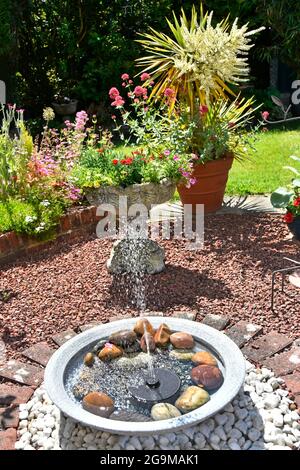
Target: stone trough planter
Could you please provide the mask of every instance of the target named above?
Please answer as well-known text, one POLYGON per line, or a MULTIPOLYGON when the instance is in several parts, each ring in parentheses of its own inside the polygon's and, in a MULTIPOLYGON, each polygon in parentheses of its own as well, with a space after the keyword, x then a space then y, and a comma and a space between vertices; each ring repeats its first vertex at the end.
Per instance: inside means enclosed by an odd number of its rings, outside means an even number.
MULTIPOLYGON (((67 384, 79 361, 82 361, 85 354, 100 339, 106 338, 116 331, 133 328, 136 322, 135 318, 113 322, 93 328, 73 338, 56 351, 48 363, 45 373, 45 381, 46 389, 51 399, 58 408, 66 415, 86 426, 116 434, 129 434, 148 435, 178 430, 192 426, 212 416, 223 409, 237 394, 243 384, 245 376, 245 361, 241 352, 234 342, 222 333, 208 326, 184 319, 179 319, 170 317, 165 320, 172 331, 184 331, 193 335, 196 343, 195 350, 206 349, 217 357, 224 376, 224 381, 222 385, 216 392, 212 394, 209 402, 193 411, 178 417, 166 420, 146 422, 132 422, 113 420, 97 416, 86 411, 70 395, 67 390, 67 384)), ((162 319, 158 317, 147 317, 155 329, 161 324, 162 319)))
POLYGON ((176 187, 175 183, 170 180, 166 179, 158 183, 150 183, 134 184, 124 188, 119 186, 104 186, 97 188, 85 190, 85 195, 90 204, 98 206, 101 204, 108 203, 112 205, 118 210, 121 195, 127 197, 127 208, 135 204, 144 204, 149 211, 152 205, 156 205, 165 203, 173 197, 176 187))

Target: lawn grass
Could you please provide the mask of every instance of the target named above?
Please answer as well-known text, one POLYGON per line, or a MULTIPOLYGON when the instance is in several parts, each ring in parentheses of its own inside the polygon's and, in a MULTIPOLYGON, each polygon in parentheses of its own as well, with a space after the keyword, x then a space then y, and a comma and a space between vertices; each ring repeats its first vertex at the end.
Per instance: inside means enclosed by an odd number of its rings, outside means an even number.
POLYGON ((280 186, 285 185, 290 182, 293 176, 291 172, 282 168, 286 165, 295 166, 296 162, 289 159, 289 155, 296 155, 300 156, 300 130, 272 130, 267 132, 259 132, 252 141, 255 150, 249 149, 249 160, 242 163, 235 161, 230 172, 226 193, 230 195, 265 194, 271 192, 280 186))

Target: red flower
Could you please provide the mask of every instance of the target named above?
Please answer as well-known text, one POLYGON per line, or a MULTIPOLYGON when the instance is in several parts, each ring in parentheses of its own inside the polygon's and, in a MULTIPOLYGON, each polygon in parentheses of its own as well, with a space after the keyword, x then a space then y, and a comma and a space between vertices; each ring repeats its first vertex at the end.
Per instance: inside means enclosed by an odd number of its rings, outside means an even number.
POLYGON ((119 92, 117 88, 116 87, 112 87, 109 91, 109 95, 110 99, 115 100, 118 95, 119 97, 119 92))
POLYGON ((262 117, 264 120, 268 120, 270 113, 268 111, 264 111, 263 113, 262 111, 262 117))
POLYGON ((208 106, 206 105, 200 105, 199 109, 200 115, 205 115, 208 111, 208 106))
POLYGON ((143 87, 139 86, 136 86, 134 90, 134 92, 135 96, 139 96, 146 95, 147 93, 147 89, 143 87))
POLYGON ((125 73, 121 75, 121 79, 124 81, 129 79, 129 75, 126 73, 125 73))
POLYGON ((141 77, 141 81, 145 81, 150 79, 151 78, 150 74, 149 74, 145 72, 143 74, 142 72, 140 79, 141 77))
POLYGON ((133 163, 133 158, 129 157, 125 159, 123 159, 119 162, 124 165, 129 165, 133 163))
POLYGON ((103 153, 104 152, 104 148, 100 148, 98 149, 97 150, 98 153, 103 153))
POLYGON ((298 197, 293 203, 293 204, 295 207, 299 207, 300 205, 300 197, 298 197))
POLYGON ((118 159, 113 159, 112 162, 115 166, 116 165, 119 163, 118 159))
POLYGON ((294 217, 292 213, 291 212, 287 212, 287 213, 284 217, 284 221, 288 224, 292 223, 294 221, 294 217))

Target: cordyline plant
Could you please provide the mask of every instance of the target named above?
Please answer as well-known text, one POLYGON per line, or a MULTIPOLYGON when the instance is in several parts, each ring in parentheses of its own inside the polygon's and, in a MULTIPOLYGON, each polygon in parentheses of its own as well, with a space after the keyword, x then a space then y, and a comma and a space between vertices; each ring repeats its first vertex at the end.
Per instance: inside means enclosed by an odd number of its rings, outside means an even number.
POLYGON ((188 20, 183 8, 179 20, 173 12, 173 23, 167 20, 168 25, 172 33, 170 36, 150 28, 150 33, 139 34, 144 38, 137 40, 150 55, 137 59, 137 64, 143 68, 143 72, 151 72, 151 77, 156 83, 151 96, 161 97, 167 88, 173 88, 175 99, 183 100, 188 103, 192 115, 194 113, 196 99, 201 104, 209 105, 212 99, 216 98, 225 97, 226 92, 233 95, 232 91, 228 85, 233 84, 237 85, 248 80, 249 73, 248 58, 248 52, 253 46, 250 37, 264 29, 263 27, 252 31, 248 31, 248 24, 238 27, 236 18, 231 27, 228 18, 224 19, 215 26, 212 25, 213 12, 204 14, 201 6, 199 16, 196 9, 193 5, 190 21, 188 20))

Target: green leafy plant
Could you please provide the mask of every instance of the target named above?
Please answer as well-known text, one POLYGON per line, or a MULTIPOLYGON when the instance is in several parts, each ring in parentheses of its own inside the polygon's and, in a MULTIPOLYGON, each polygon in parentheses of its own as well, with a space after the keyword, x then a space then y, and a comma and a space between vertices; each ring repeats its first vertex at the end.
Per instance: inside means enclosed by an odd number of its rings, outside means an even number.
MULTIPOLYGON (((272 193, 271 198, 271 202, 274 208, 284 208, 288 211, 285 216, 285 221, 288 223, 292 223, 295 218, 300 216, 300 172, 295 167, 291 166, 286 166, 283 168, 292 172, 295 176, 291 183, 288 187, 281 187, 277 189, 272 193)), ((300 158, 293 155, 289 157, 296 162, 300 162, 300 158)))

